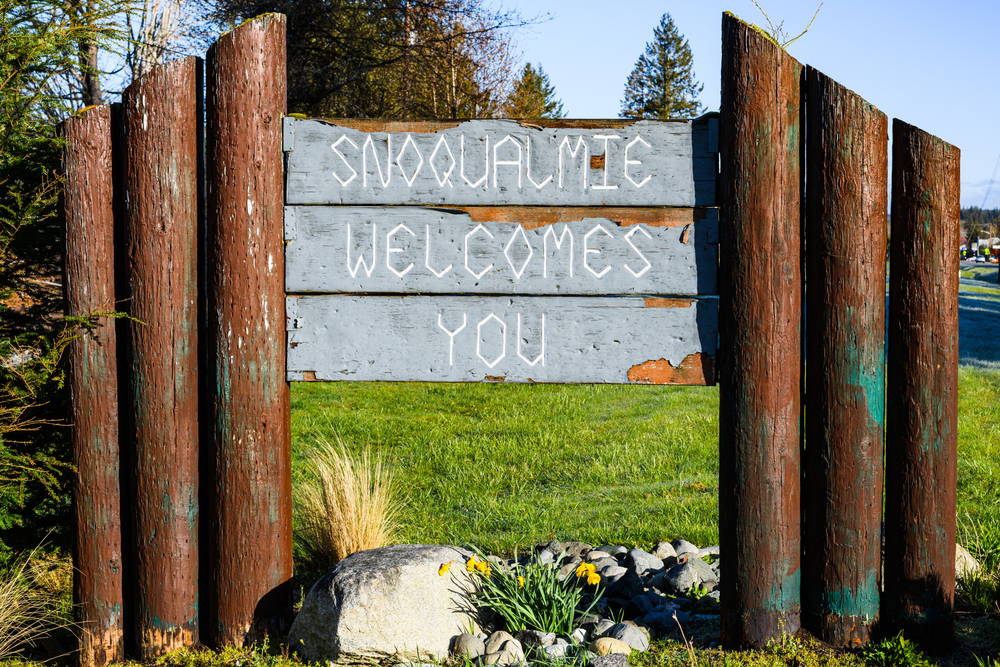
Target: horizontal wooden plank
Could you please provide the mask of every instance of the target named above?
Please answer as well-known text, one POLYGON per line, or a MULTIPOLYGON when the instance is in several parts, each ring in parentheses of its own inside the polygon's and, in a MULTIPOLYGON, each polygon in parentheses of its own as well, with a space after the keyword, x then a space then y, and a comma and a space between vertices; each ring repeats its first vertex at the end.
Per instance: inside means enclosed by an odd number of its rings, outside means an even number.
POLYGON ((291 204, 356 204, 614 206, 714 206, 717 165, 717 119, 711 116, 687 121, 607 121, 598 127, 548 127, 509 120, 481 120, 464 122, 389 124, 385 122, 325 121, 289 117, 284 120, 284 149, 287 153, 286 174, 286 203, 291 204))
POLYGON ((385 296, 323 295, 286 298, 288 329, 288 380, 393 381, 608 383, 714 384, 713 366, 717 342, 717 300, 628 297, 575 297, 385 296))
MULTIPOLYGON (((466 293, 489 294, 660 294, 711 295, 716 293, 718 226, 717 210, 712 208, 703 220, 685 225, 623 225, 604 217, 529 227, 508 222, 477 222, 467 213, 457 210, 414 207, 286 207, 286 291, 290 293, 466 293)), ((583 210, 601 213, 600 208, 583 210)))

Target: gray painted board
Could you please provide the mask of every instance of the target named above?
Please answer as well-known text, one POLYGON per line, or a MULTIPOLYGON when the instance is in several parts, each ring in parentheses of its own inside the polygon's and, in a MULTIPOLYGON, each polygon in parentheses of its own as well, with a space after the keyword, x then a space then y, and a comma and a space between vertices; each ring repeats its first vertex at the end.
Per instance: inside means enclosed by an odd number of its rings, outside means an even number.
POLYGON ((470 382, 488 380, 523 382, 629 383, 638 381, 680 384, 713 383, 711 367, 717 344, 717 299, 686 300, 633 297, 577 297, 385 296, 325 295, 286 298, 288 333, 287 371, 289 380, 437 381, 470 382))
POLYGON ((316 119, 284 118, 284 149, 287 153, 286 174, 286 204, 336 204, 507 205, 714 206, 717 166, 717 118, 706 117, 689 121, 609 121, 606 129, 538 127, 511 120, 468 121, 436 132, 365 132, 316 119))
POLYGON ((474 222, 470 214, 458 210, 411 207, 311 207, 285 208, 285 290, 290 293, 370 292, 374 293, 609 294, 663 294, 712 295, 717 288, 718 209, 706 209, 704 219, 688 225, 665 226, 623 225, 606 218, 588 218, 566 223, 549 224, 532 229, 507 222, 474 222))

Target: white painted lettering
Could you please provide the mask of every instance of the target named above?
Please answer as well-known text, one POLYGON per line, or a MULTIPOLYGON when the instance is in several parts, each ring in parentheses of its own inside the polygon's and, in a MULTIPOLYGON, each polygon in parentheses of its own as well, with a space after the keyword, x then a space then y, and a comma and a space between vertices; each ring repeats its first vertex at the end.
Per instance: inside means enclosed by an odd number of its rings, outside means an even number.
POLYGON ((505 247, 504 254, 514 273, 517 279, 521 278, 530 261, 533 256, 533 250, 529 240, 521 224, 518 224, 508 243, 505 247), (513 261, 510 256, 509 251, 515 240, 518 234, 520 234, 524 243, 527 246, 529 253, 519 271, 515 266, 513 261))
POLYGON ((370 144, 374 163, 383 187, 388 186, 391 180, 392 163, 391 160, 391 135, 387 134, 386 139, 386 164, 387 164, 385 178, 383 175, 381 167, 371 135, 369 133, 363 146, 362 153, 363 161, 362 165, 363 169, 363 187, 367 187, 367 177, 368 173, 367 166, 367 150, 370 144))
POLYGON ((518 188, 522 187, 521 173, 522 155, 522 151, 520 143, 508 134, 500 141, 495 144, 494 149, 493 173, 494 179, 494 188, 498 188, 497 177, 497 166, 517 166, 518 188), (497 156, 497 151, 508 141, 512 142, 517 148, 517 160, 499 160, 497 156))
POLYGON ((603 277, 612 268, 610 264, 598 273, 589 265, 587 254, 600 254, 600 250, 589 248, 588 245, 589 237, 599 230, 609 237, 614 238, 612 234, 605 229, 601 224, 598 224, 584 236, 584 265, 593 275, 599 279, 603 277))
POLYGON ((432 274, 439 278, 443 277, 446 273, 452 269, 453 265, 449 264, 447 267, 439 272, 432 268, 430 264, 431 245, 430 240, 429 224, 425 225, 426 237, 426 244, 425 265, 432 274))
POLYGON ((486 145, 485 146, 484 175, 474 183, 466 176, 464 171, 465 155, 464 144, 465 134, 463 133, 460 142, 460 174, 465 182, 471 187, 475 188, 485 183, 488 188, 489 162, 489 138, 488 134, 485 138, 486 145))
POLYGON ((452 153, 444 135, 442 135, 435 147, 429 160, 429 164, 438 184, 442 187, 447 183, 449 187, 454 187, 449 179, 450 175, 457 163, 452 153), (438 151, 443 144, 451 160, 451 164, 443 177, 439 176, 437 171, 434 165, 434 161, 438 151))
POLYGON ((488 316, 479 323, 477 329, 477 355, 489 368, 493 368, 498 363, 506 356, 506 325, 504 321, 491 312, 488 316), (481 353, 482 327, 491 320, 489 319, 494 319, 502 326, 502 334, 503 346, 501 354, 490 363, 481 353))
POLYGON ((543 277, 547 278, 548 242, 548 235, 552 235, 553 241, 557 250, 560 250, 564 239, 569 233, 569 277, 573 278, 573 236, 570 230, 569 223, 565 224, 561 235, 557 238, 553 227, 548 227, 543 237, 543 277))
POLYGON ((408 232, 411 236, 415 236, 414 232, 408 228, 405 224, 399 224, 386 234, 386 265, 389 270, 396 275, 401 278, 413 268, 414 264, 411 262, 406 268, 400 271, 391 265, 391 254, 404 252, 404 248, 391 246, 392 237, 395 233, 401 230, 408 232))
POLYGON ((469 240, 477 231, 481 230, 487 234, 490 238, 494 238, 494 235, 486 228, 481 224, 479 224, 465 236, 465 243, 464 262, 466 270, 477 279, 481 279, 486 272, 493 268, 494 265, 491 263, 478 274, 469 267, 469 240))
POLYGON ((582 167, 583 179, 583 190, 587 190, 587 176, 589 171, 588 152, 589 150, 583 136, 579 136, 575 149, 571 145, 568 135, 563 140, 559 147, 558 161, 559 165, 559 170, 558 187, 563 188, 563 146, 569 151, 570 158, 575 159, 582 145, 583 150, 582 155, 583 169, 582 167))
POLYGON ((626 145, 624 156, 624 175, 636 188, 640 188, 646 184, 653 176, 647 175, 641 182, 637 182, 629 175, 628 170, 629 165, 640 165, 643 163, 639 160, 629 160, 629 150, 637 143, 641 143, 647 147, 652 147, 649 143, 642 139, 641 135, 637 135, 633 140, 626 145))
POLYGON ((537 189, 541 189, 553 180, 553 176, 551 174, 539 184, 533 179, 530 173, 531 163, 531 148, 530 135, 526 140, 526 150, 525 169, 527 178, 537 189))
POLYGON ((463 322, 461 326, 454 331, 450 331, 446 328, 444 326, 442 322, 442 314, 438 312, 438 327, 442 329, 449 337, 449 365, 454 365, 453 359, 454 337, 466 327, 467 319, 467 315, 463 312, 463 322))
POLYGON ((544 356, 545 354, 545 314, 542 312, 541 319, 542 328, 541 335, 541 352, 534 360, 530 360, 521 353, 521 344, 522 340, 521 331, 521 313, 518 313, 517 334, 517 356, 519 357, 531 366, 535 366, 540 360, 543 367, 545 366, 544 356))
POLYGON ((351 250, 353 242, 350 222, 347 225, 347 267, 352 277, 357 277, 358 270, 363 264, 367 276, 370 277, 375 266, 375 260, 377 253, 376 247, 377 233, 376 224, 372 223, 372 262, 370 266, 366 260, 363 253, 359 255, 358 259, 353 268, 351 266, 351 250))
POLYGON ((345 180, 340 177, 335 171, 332 174, 342 186, 346 186, 356 178, 357 174, 356 170, 352 167, 343 154, 337 148, 341 143, 347 141, 355 150, 359 150, 357 146, 347 135, 342 135, 338 140, 331 145, 331 147, 334 152, 352 172, 351 176, 345 180))
POLYGON ((423 164, 424 160, 418 148, 411 135, 407 133, 407 137, 400 152, 397 157, 396 164, 399 168, 408 187, 411 187, 419 172, 423 164), (406 176, 401 160, 408 146, 412 146, 418 157, 419 161, 411 177, 406 176))
POLYGON ((647 272, 651 267, 651 263, 648 259, 633 243, 631 237, 637 232, 641 232, 649 239, 653 238, 643 227, 637 226, 625 234, 624 238, 633 251, 646 263, 646 266, 637 272, 626 263, 622 265, 635 277, 638 278, 647 272))
POLYGON ((595 138, 604 140, 604 174, 603 185, 592 185, 592 189, 597 190, 613 190, 618 189, 618 185, 608 185, 608 162, 609 158, 608 153, 609 141, 612 139, 620 139, 620 135, 607 135, 597 134, 592 136, 595 138))

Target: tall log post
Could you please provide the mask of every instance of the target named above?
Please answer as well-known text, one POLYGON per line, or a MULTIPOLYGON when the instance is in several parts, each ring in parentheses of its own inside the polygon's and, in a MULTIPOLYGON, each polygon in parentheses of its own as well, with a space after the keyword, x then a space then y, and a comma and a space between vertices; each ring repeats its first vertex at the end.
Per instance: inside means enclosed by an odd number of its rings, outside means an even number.
POLYGON ((192 57, 155 68, 128 87, 122 95, 125 131, 124 178, 126 229, 130 271, 131 322, 131 425, 134 432, 134 465, 135 618, 138 655, 144 660, 199 641, 198 456, 198 286, 199 168, 202 126, 202 60, 192 57))
MULTIPOLYGON (((122 545, 117 337, 114 319, 100 316, 97 327, 82 331, 68 348, 71 407, 71 443, 77 475, 73 489, 75 534, 74 600, 80 623, 80 667, 99 667, 124 660, 122 545)), ((62 169, 65 180, 61 199, 65 231, 64 280, 68 317, 79 317, 116 310, 115 283, 115 180, 113 170, 113 120, 110 106, 99 106, 68 119, 60 126, 63 138, 62 169)))
POLYGON ((836 647, 858 647, 867 643, 879 615, 882 501, 882 466, 885 401, 885 278, 888 159, 888 128, 886 116, 846 88, 811 67, 807 69, 807 187, 806 412, 806 445, 804 451, 804 517, 803 624, 817 637, 836 647))
POLYGON ((800 509, 801 303, 800 218, 801 196, 800 141, 800 93, 801 65, 766 37, 728 13, 723 18, 723 44, 720 137, 721 176, 720 247, 720 529, 722 603, 721 618, 722 643, 724 647, 762 646, 783 632, 794 633, 800 627, 800 509))
POLYGON ((886 436, 885 581, 883 612, 889 629, 900 630, 930 653, 946 653, 954 643, 954 618, 957 446, 958 282, 958 247, 960 200, 960 150, 898 119, 893 120, 893 144, 888 351, 888 395, 886 436))
POLYGON ((208 51, 208 242, 210 256, 208 350, 213 363, 214 457, 212 462, 215 477, 211 567, 211 621, 216 645, 240 645, 259 639, 265 632, 284 635, 290 622, 292 561, 290 470, 290 398, 285 373, 285 348, 282 119, 286 98, 285 17, 275 14, 258 17, 224 36, 208 51))

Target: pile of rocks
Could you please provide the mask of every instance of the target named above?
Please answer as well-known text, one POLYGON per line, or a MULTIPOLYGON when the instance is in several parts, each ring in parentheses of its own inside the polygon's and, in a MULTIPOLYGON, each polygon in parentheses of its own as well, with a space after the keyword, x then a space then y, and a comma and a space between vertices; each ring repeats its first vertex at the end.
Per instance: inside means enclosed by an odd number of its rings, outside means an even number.
POLYGON ((526 566, 532 561, 558 565, 560 578, 575 577, 580 563, 591 563, 602 581, 591 589, 600 589, 602 596, 592 613, 578 616, 575 631, 567 636, 522 629, 514 635, 499 629, 474 635, 465 632, 456 638, 451 649, 451 657, 465 657, 480 665, 506 665, 519 664, 531 659, 550 662, 586 657, 600 667, 610 667, 621 656, 648 649, 650 638, 677 630, 679 623, 688 623, 694 614, 717 614, 719 595, 718 547, 699 548, 681 538, 670 542, 660 542, 651 552, 619 545, 593 546, 578 542, 551 542, 537 545, 532 555, 498 564, 526 566), (715 562, 709 564, 704 557, 712 557, 715 562))
POLYGON ((480 665, 511 665, 533 660, 549 663, 590 658, 596 660, 595 667, 622 667, 625 654, 648 649, 650 639, 677 632, 679 621, 687 630, 708 618, 717 626, 719 562, 707 563, 704 556, 718 557, 718 547, 701 549, 683 539, 659 543, 651 552, 614 545, 596 547, 578 542, 553 542, 537 545, 532 554, 517 561, 488 557, 495 567, 525 566, 534 561, 555 565, 561 578, 573 578, 580 586, 588 586, 575 572, 581 563, 590 563, 601 582, 587 589, 602 596, 590 613, 577 615, 574 632, 566 636, 505 627, 501 618, 487 620, 469 602, 477 581, 465 566, 443 567, 449 563, 465 563, 473 554, 457 547, 436 545, 397 545, 356 553, 341 561, 313 586, 289 632, 289 645, 307 660, 341 665, 383 663, 439 663, 449 657, 465 657, 480 665))

